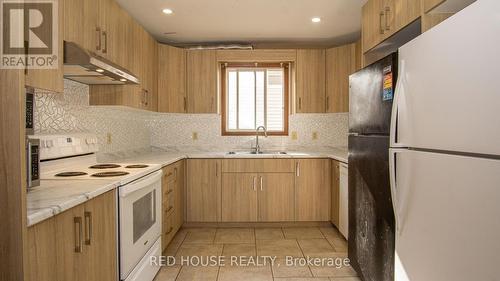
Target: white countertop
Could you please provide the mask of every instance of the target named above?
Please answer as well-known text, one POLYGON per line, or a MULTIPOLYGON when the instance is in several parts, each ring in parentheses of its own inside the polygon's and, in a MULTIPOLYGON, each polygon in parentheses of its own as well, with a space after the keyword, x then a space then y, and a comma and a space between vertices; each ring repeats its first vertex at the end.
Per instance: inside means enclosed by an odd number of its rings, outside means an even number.
MULTIPOLYGON (((124 183, 119 179, 67 180, 41 180, 41 185, 32 189, 27 193, 27 217, 28 226, 33 225, 89 200, 104 193, 114 189, 123 184, 129 182, 133 179, 128 178, 124 183)), ((262 155, 246 154, 229 154, 226 152, 217 152, 195 151, 188 152, 162 151, 135 153, 131 153, 125 158, 119 159, 109 162, 120 162, 157 164, 163 167, 183 159, 208 158, 328 158, 347 163, 348 153, 347 148, 341 148, 334 147, 311 152, 287 150, 287 154, 266 154, 262 155)))

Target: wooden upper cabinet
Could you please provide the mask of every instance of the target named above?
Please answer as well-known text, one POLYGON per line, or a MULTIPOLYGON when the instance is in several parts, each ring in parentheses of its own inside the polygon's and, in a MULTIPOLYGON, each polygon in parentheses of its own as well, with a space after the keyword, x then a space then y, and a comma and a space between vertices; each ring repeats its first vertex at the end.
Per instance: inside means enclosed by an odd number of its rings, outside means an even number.
POLYGON ((370 0, 362 7, 362 30, 363 52, 367 52, 368 51, 406 26, 421 16, 421 0, 370 0))
POLYGON ((187 50, 187 61, 186 65, 187 69, 187 109, 188 113, 217 113, 217 105, 218 101, 217 90, 217 70, 216 51, 212 50, 187 50))
POLYGON ((221 160, 217 159, 187 159, 187 166, 186 201, 186 221, 191 222, 215 222, 220 221, 221 191, 221 160))
POLYGON ((349 76, 357 70, 356 53, 356 43, 351 44, 329 49, 326 52, 326 112, 332 113, 345 112, 349 112, 349 76))
POLYGON ((296 70, 296 104, 295 108, 297 113, 324 113, 326 108, 325 103, 325 49, 301 49, 297 51, 296 70))
POLYGON ((384 40, 385 27, 384 14, 385 16, 384 9, 385 0, 369 0, 362 8, 362 38, 363 52, 370 50, 384 40))
POLYGON ((258 174, 248 173, 224 173, 222 177, 222 198, 221 202, 222 218, 221 217, 222 222, 256 222, 258 217, 258 206, 257 202, 258 190, 258 174))
POLYGON ((264 222, 294 221, 295 217, 295 206, 294 202, 295 190, 295 181, 293 173, 265 173, 259 174, 258 185, 259 183, 258 190, 259 221, 264 222))
POLYGON ((296 168, 295 181, 296 185, 295 198, 296 206, 295 204, 296 220, 299 221, 330 221, 331 211, 330 213, 331 193, 331 160, 327 159, 300 159, 296 161, 296 168))
POLYGON ((430 11, 441 4, 447 0, 422 0, 423 2, 423 8, 425 13, 429 12, 430 11))
POLYGON ((59 2, 62 2, 64 6, 64 40, 67 41, 76 43, 89 51, 98 52, 102 46, 101 42, 99 24, 98 20, 99 14, 99 0, 87 0, 83 1, 79 0, 65 0, 59 2))
POLYGON ((158 112, 179 113, 183 113, 187 112, 186 77, 186 50, 162 44, 158 44, 158 112))
MULTIPOLYGON (((64 28, 65 28, 63 24, 58 24, 58 63, 57 68, 53 69, 27 69, 25 77, 25 85, 35 88, 41 89, 53 92, 57 92, 61 93, 64 91, 63 78, 63 40, 64 28)), ((65 8, 65 3, 62 1, 60 1, 58 7, 59 12, 58 16, 60 23, 65 22, 64 19, 66 19, 64 12, 65 8)))

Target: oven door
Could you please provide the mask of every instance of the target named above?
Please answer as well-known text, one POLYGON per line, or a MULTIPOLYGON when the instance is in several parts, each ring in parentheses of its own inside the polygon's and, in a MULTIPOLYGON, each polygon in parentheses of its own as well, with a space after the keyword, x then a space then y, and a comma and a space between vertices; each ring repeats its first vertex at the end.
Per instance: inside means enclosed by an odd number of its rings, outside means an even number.
POLYGON ((155 242, 161 235, 161 183, 162 171, 160 170, 128 184, 120 187, 119 192, 120 226, 120 275, 122 280, 126 278, 148 251, 155 242))

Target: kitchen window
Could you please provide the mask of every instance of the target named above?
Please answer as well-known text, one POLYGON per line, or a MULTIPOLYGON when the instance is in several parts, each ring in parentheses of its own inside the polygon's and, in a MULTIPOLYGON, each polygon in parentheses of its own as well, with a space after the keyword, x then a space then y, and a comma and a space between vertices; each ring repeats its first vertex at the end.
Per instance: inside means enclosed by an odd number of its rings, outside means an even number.
POLYGON ((269 135, 288 135, 288 108, 289 86, 289 63, 265 63, 237 64, 223 63, 221 67, 222 111, 222 135, 255 135, 256 128, 260 126, 265 126, 269 135))

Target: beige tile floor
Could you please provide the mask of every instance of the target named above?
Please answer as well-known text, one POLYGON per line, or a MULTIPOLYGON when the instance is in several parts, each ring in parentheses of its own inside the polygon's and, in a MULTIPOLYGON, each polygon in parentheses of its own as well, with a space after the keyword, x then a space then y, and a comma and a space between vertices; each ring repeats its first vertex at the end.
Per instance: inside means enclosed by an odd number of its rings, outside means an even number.
POLYGON ((298 264, 291 266, 286 266, 286 257, 299 259, 304 257, 323 258, 340 258, 335 261, 340 261, 347 257, 347 243, 335 227, 292 227, 288 228, 184 228, 179 231, 163 255, 175 257, 175 265, 162 267, 154 281, 185 281, 189 280, 212 281, 237 281, 241 280, 250 281, 360 281, 353 269, 347 265, 339 268, 334 266, 298 264), (181 257, 223 257, 225 262, 207 266, 191 265, 181 261, 181 257), (261 264, 244 266, 231 264, 230 260, 232 256, 237 257, 243 256, 246 260, 266 256, 277 257, 272 265, 268 262, 264 264, 261 259, 261 264))

